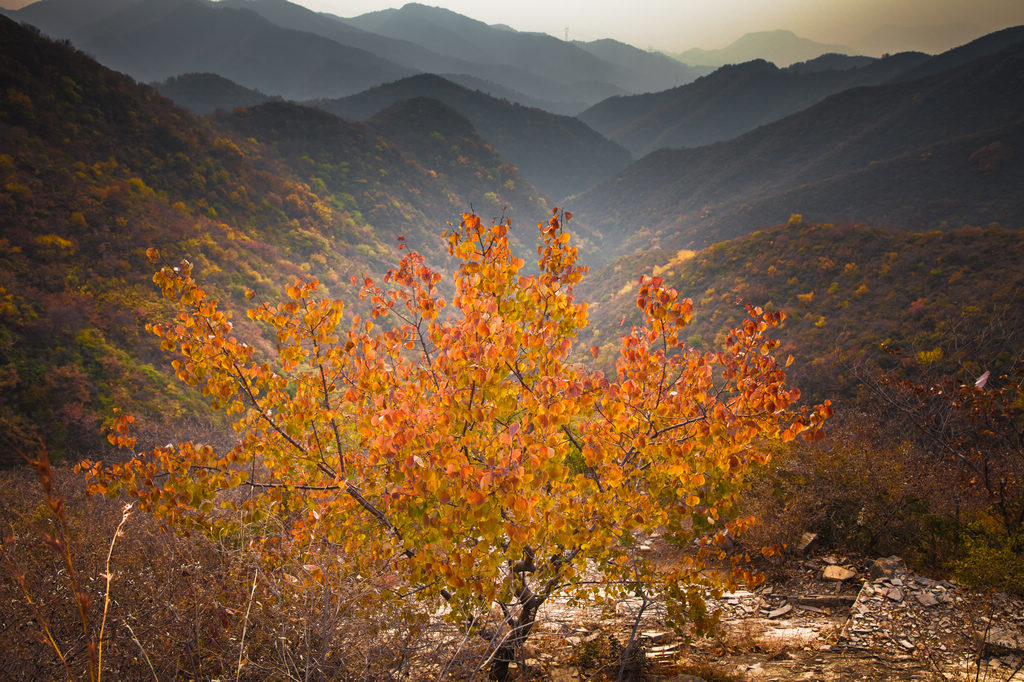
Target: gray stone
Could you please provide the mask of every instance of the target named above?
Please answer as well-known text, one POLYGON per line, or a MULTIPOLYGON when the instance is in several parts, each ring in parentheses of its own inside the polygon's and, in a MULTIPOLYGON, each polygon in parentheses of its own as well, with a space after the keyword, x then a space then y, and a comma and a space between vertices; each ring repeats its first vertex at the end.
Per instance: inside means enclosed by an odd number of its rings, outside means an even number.
POLYGON ((793 606, 789 604, 786 604, 776 609, 771 611, 768 615, 768 619, 773 619, 780 618, 788 614, 793 611, 793 606))
POLYGON ((904 600, 904 596, 903 592, 899 589, 894 587, 888 590, 885 596, 889 599, 895 602, 901 602, 904 600))
POLYGON ((913 643, 906 639, 901 639, 899 642, 904 649, 911 650, 915 649, 917 647, 913 643))
POLYGON ((983 631, 976 633, 976 639, 983 644, 986 653, 994 655, 1024 654, 1024 634, 1008 627, 992 626, 983 631))
POLYGON ((922 606, 929 607, 936 606, 939 602, 930 592, 923 591, 914 593, 917 600, 922 606))

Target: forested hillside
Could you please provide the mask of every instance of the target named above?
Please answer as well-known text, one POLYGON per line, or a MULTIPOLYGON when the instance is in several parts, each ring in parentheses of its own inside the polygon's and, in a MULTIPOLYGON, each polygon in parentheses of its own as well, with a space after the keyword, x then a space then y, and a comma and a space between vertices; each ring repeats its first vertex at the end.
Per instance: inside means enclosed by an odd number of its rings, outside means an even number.
MULTIPOLYGON (((465 148, 437 170, 426 167, 365 125, 345 122, 323 112, 281 102, 238 111, 207 121, 182 111, 153 91, 103 67, 66 45, 52 43, 4 18, 1 22, 3 59, 0 65, 0 218, 2 222, 3 390, 0 402, 8 458, 32 439, 42 436, 57 456, 67 449, 85 452, 101 443, 100 425, 115 404, 170 421, 205 412, 170 376, 155 343, 142 330, 143 322, 161 308, 144 251, 156 246, 169 258, 187 257, 195 263, 197 275, 215 290, 239 303, 246 287, 267 295, 299 276, 319 278, 332 291, 342 293, 351 276, 381 270, 394 252, 397 236, 434 257, 444 252, 438 238, 449 220, 474 203, 499 215, 505 203, 515 204, 524 221, 543 216, 543 200, 534 188, 465 127, 451 144, 465 148)), ((523 221, 516 227, 534 235, 533 226, 523 221)))
POLYGON ((267 95, 259 91, 243 87, 227 79, 212 73, 191 73, 169 78, 152 86, 156 90, 179 106, 195 113, 206 114, 219 110, 229 111, 238 106, 250 107, 281 98, 267 95))
POLYGON ((337 100, 319 100, 312 103, 348 120, 363 120, 397 102, 416 97, 430 97, 440 100, 469 119, 483 138, 518 168, 547 195, 556 199, 580 192, 624 168, 631 160, 630 153, 577 119, 515 104, 460 86, 436 75, 419 75, 373 88, 361 93, 337 100))
POLYGON ((742 321, 744 303, 784 312, 788 318, 782 327, 783 351, 809 360, 791 370, 795 382, 813 398, 831 397, 846 408, 862 390, 854 371, 866 366, 890 368, 904 360, 915 363, 919 353, 940 353, 931 360, 951 372, 960 369, 958 362, 976 363, 978 376, 987 368, 997 372, 996 361, 1008 361, 1024 348, 1024 339, 1011 330, 1024 329, 1024 232, 1000 227, 974 228, 919 233, 849 224, 833 225, 805 224, 797 218, 791 223, 713 245, 699 251, 649 251, 620 259, 594 272, 583 288, 583 295, 593 301, 593 340, 607 357, 622 331, 639 322, 633 306, 637 273, 652 273, 693 300, 696 313, 688 330, 690 343, 699 348, 714 346, 719 336, 742 321), (991 333, 990 324, 1008 331, 1009 337, 991 333), (942 357, 954 347, 962 354, 955 359, 942 357), (896 357, 889 353, 897 348, 905 355, 896 357))

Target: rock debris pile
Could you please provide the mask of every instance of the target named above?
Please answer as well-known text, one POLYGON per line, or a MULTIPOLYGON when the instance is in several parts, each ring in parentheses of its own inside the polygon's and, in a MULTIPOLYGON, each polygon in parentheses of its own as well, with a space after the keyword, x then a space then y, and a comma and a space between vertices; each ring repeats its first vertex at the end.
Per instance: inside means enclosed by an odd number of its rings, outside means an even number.
MULTIPOLYGON (((649 664, 667 681, 697 669, 745 680, 942 680, 982 679, 1024 682, 1024 601, 1004 594, 981 594, 954 583, 913 574, 898 556, 860 562, 827 555, 799 560, 781 568, 773 578, 757 588, 729 593, 709 605, 723 612, 718 637, 686 645, 663 627, 663 608, 651 611, 640 632, 649 664)), ((551 623, 552 630, 562 630, 573 646, 617 627, 614 636, 624 643, 629 635, 622 628, 630 603, 619 604, 617 619, 600 618, 585 624, 577 610, 571 623, 551 623)))

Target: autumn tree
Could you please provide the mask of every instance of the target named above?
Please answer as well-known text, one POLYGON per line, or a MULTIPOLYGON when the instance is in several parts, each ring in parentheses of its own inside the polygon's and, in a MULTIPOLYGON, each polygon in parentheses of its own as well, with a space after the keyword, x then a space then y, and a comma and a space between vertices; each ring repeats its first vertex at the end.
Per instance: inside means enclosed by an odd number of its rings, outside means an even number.
MULTIPOLYGON (((298 281, 282 303, 257 305, 246 313, 276 339, 277 357, 265 358, 234 335, 232 319, 193 279, 189 262, 160 269, 153 279, 178 309, 175 320, 150 325, 166 350, 177 352, 176 374, 233 417, 239 443, 225 453, 192 441, 160 447, 120 464, 83 463, 95 491, 136 498, 139 507, 179 526, 262 551, 268 569, 304 587, 300 572, 318 581, 374 583, 374 598, 445 604, 450 619, 489 639, 493 675, 503 677, 532 629, 540 606, 557 591, 602 598, 657 593, 668 600, 671 617, 703 621, 703 587, 711 587, 697 551, 673 567, 657 571, 637 550, 639 539, 659 531, 673 544, 716 552, 714 538, 729 530, 739 532, 750 520, 733 518, 729 510, 746 473, 767 459, 765 440, 821 435, 817 428, 831 412, 828 404, 799 412, 768 333, 783 317, 754 307, 716 353, 686 348, 683 336, 692 304, 657 278, 641 278, 636 300, 645 322, 623 334, 613 377, 588 368, 573 340, 587 324, 587 305, 574 299, 573 288, 585 274, 558 211, 540 229, 538 269, 529 275, 509 247, 507 220, 487 226, 470 213, 446 235, 449 252, 458 262, 451 306, 438 294, 442 276, 411 251, 378 283, 366 277, 360 294, 369 315, 346 315, 344 303, 324 297, 317 281, 298 281)), ((110 435, 112 442, 131 448, 130 417, 119 416, 110 435)))

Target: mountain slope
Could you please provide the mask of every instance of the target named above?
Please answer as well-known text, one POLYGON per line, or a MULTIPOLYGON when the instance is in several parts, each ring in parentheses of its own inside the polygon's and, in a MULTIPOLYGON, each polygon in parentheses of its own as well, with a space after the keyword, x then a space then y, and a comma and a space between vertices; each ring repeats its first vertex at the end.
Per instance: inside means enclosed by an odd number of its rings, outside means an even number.
POLYGON ((1019 191, 1024 173, 1024 43, 1006 51, 919 81, 849 90, 830 97, 811 108, 726 142, 690 150, 664 150, 651 154, 577 199, 576 211, 611 240, 622 239, 627 250, 659 240, 668 248, 707 244, 785 220, 793 212, 813 221, 857 220, 921 229, 998 221, 1017 226, 1024 220, 1024 204, 1019 191))
POLYGON ((871 62, 864 66, 840 70, 811 68, 781 69, 763 60, 724 67, 687 85, 658 93, 610 98, 579 114, 580 119, 606 136, 622 144, 637 157, 661 148, 694 147, 732 138, 755 128, 806 108, 829 95, 852 87, 880 84, 890 79, 894 73, 916 66, 926 59, 925 55, 909 53, 871 62))
POLYGON ((209 73, 191 73, 170 78, 160 83, 151 84, 153 88, 182 107, 199 114, 211 113, 219 109, 230 110, 237 106, 255 106, 271 100, 275 98, 253 89, 245 88, 223 77, 209 73))
POLYGON ((958 67, 985 56, 996 53, 1024 41, 1024 26, 1017 26, 1008 28, 986 35, 937 55, 916 67, 894 77, 894 81, 906 81, 915 80, 932 75, 958 67))
POLYGON ((485 140, 506 159, 516 165, 525 177, 549 197, 557 198, 576 193, 613 174, 630 162, 630 156, 623 148, 609 141, 577 119, 520 106, 457 85, 438 76, 420 75, 377 87, 347 98, 330 101, 316 101, 316 105, 349 120, 362 120, 397 102, 416 97, 430 97, 440 100, 466 117, 485 140))
POLYGON ((711 66, 720 66, 762 59, 784 66, 797 62, 812 59, 826 53, 854 54, 854 49, 845 46, 824 44, 800 37, 788 30, 776 30, 748 33, 724 48, 707 50, 696 48, 674 55, 681 61, 687 64, 711 66))
POLYGON ((288 29, 308 33, 326 38, 339 44, 369 52, 414 71, 441 73, 451 72, 472 73, 474 66, 472 62, 454 57, 438 54, 409 41, 394 39, 359 29, 330 14, 316 12, 286 0, 218 0, 219 5, 232 8, 253 11, 277 26, 288 29))
MULTIPOLYGON (((785 312, 788 318, 776 336, 782 341, 781 354, 792 353, 798 360, 787 372, 809 401, 830 398, 844 407, 858 388, 850 369, 863 361, 891 364, 895 359, 883 351, 882 344, 905 349, 907 356, 947 345, 958 335, 990 327, 995 319, 1008 330, 1024 328, 1024 269, 1007 265, 1024 263, 1024 231, 1001 228, 977 228, 925 233, 851 225, 817 225, 794 223, 719 243, 697 252, 652 251, 623 258, 593 273, 580 285, 580 295, 592 302, 588 343, 600 346, 604 358, 618 342, 620 319, 626 328, 639 322, 635 304, 637 276, 642 273, 660 275, 666 283, 694 301, 694 318, 687 331, 690 343, 700 348, 716 345, 716 336, 743 322, 745 302, 785 312)), ((959 343, 975 348, 978 359, 1021 350, 1018 336, 1015 348, 979 348, 987 342, 998 344, 1006 339, 961 338, 959 343)))
MULTIPOLYGON (((154 424, 200 419, 180 428, 202 429, 203 401, 177 381, 143 322, 169 314, 151 280, 153 269, 144 252, 156 246, 170 263, 188 257, 202 285, 236 311, 246 308, 245 289, 271 299, 298 277, 317 277, 331 295, 347 293, 351 276, 382 272, 394 259, 397 234, 441 266, 447 253, 438 235, 479 195, 511 193, 505 182, 515 180, 518 202, 532 190, 488 149, 468 150, 458 179, 429 171, 366 125, 345 122, 324 112, 292 104, 271 103, 205 119, 186 113, 151 89, 103 67, 81 53, 0 16, 0 442, 0 462, 42 439, 53 455, 97 453, 103 442, 99 427, 115 404, 149 418, 154 424)), ((531 236, 534 226, 517 223, 513 228, 531 236)), ((251 323, 236 315, 236 324, 243 328, 251 323)))
POLYGON ((532 226, 549 218, 548 206, 538 191, 517 170, 482 139, 468 120, 452 108, 437 100, 429 98, 415 98, 399 102, 379 112, 366 122, 370 130, 399 148, 430 173, 437 175, 479 214, 485 217, 509 216, 516 228, 513 233, 521 243, 533 244, 532 226))
POLYGON ((375 12, 346 20, 351 25, 391 38, 405 40, 419 44, 437 53, 481 63, 500 64, 514 64, 531 73, 542 74, 553 80, 567 84, 597 82, 605 79, 610 69, 608 63, 569 43, 543 34, 525 33, 494 27, 445 9, 410 2, 400 9, 375 12))
POLYGON ((574 42, 573 44, 614 66, 614 82, 625 86, 629 92, 652 92, 682 85, 712 71, 713 67, 689 66, 660 53, 645 51, 613 39, 603 39, 587 42, 574 42))
POLYGON ((213 72, 246 87, 294 99, 341 96, 415 72, 368 52, 339 44, 324 37, 278 27, 254 12, 193 0, 136 0, 130 3, 119 0, 44 0, 9 15, 18 20, 30 21, 52 37, 68 39, 107 66, 147 83, 186 73, 213 72), (74 22, 74 29, 64 18, 71 6, 78 8, 83 3, 93 8, 92 22, 74 22))

